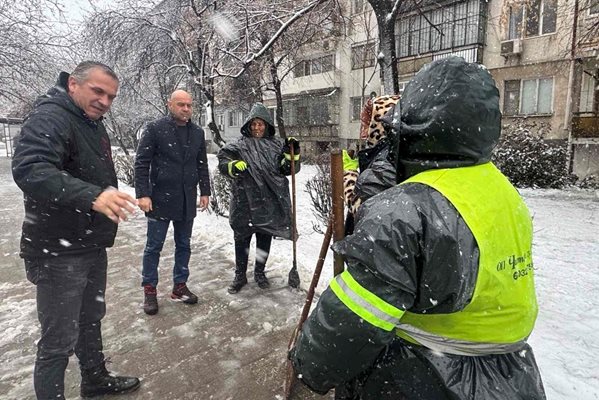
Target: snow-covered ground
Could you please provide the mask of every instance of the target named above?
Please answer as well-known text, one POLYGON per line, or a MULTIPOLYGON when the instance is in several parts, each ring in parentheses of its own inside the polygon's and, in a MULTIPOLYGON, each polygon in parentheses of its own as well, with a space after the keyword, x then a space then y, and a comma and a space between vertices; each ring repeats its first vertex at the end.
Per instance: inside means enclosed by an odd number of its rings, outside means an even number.
MULTIPOLYGON (((520 191, 530 209, 534 222, 534 236, 533 259, 535 266, 537 293, 540 310, 535 329, 530 338, 543 378, 548 400, 588 400, 599 399, 599 191, 577 190, 535 190, 525 189, 520 191)), ((305 192, 305 183, 316 171, 316 167, 305 165, 297 176, 296 188, 299 238, 297 243, 298 267, 303 285, 309 285, 312 272, 315 266, 323 236, 314 232, 310 221, 315 220, 312 214, 309 196, 305 192)), ((232 234, 226 221, 213 215, 202 214, 199 218, 198 226, 209 226, 215 244, 223 241, 230 241, 232 234)), ((291 247, 287 241, 274 241, 268 265, 292 265, 291 247)), ((332 277, 332 265, 327 263, 321 276, 318 292, 322 291, 332 277)), ((331 260, 332 255, 330 250, 326 260, 331 260)), ((210 163, 215 166, 215 161, 211 158, 210 163)), ((230 245, 230 257, 234 256, 230 245)))
MULTIPOLYGON (((535 329, 530 339, 541 370, 548 400, 599 400, 599 264, 599 192, 571 190, 523 190, 522 193, 534 216, 534 258, 540 312, 535 329)), ((323 236, 312 230, 313 217, 309 197, 305 191, 305 182, 317 171, 314 167, 305 165, 297 176, 298 266, 303 288, 307 288, 316 263, 323 236)), ((22 302, 7 302, 0 298, 1 348, 14 341, 30 346, 31 339, 19 336, 37 337, 35 314, 35 301, 29 296, 23 295, 22 302), (30 319, 30 330, 6 331, 4 324, 11 319, 11 313, 30 319)), ((194 240, 201 241, 204 249, 224 252, 226 258, 234 260, 232 233, 227 219, 205 212, 198 215, 194 228, 194 240)), ((292 247, 289 241, 274 240, 266 272, 277 281, 282 281, 292 263, 292 247)), ((318 289, 322 291, 332 276, 332 256, 330 250, 318 289)), ((27 365, 23 364, 22 351, 17 351, 14 358, 21 361, 14 365, 14 376, 32 368, 32 356, 26 359, 27 365)), ((6 245, 5 240, 18 240, 18 226, 0 226, 3 235, 0 245, 6 245)), ((0 205, 2 212, 16 212, 20 204, 0 205)), ((0 282, 0 294, 14 288, 12 284, 0 282)), ((23 268, 16 259, 7 264, 3 261, 1 266, 23 268)), ((13 182, 0 182, 0 200, 3 193, 13 182)), ((297 309, 289 310, 289 320, 297 319, 297 309)), ((131 264, 136 266, 140 254, 132 254, 131 264)), ((210 156, 211 169, 216 163, 214 156, 210 156)), ((0 381, 13 378, 9 375, 0 376, 0 381)), ((14 258, 14 254, 4 253, 4 257, 14 258)), ((6 277, 6 271, 0 271, 0 277, 6 277)))

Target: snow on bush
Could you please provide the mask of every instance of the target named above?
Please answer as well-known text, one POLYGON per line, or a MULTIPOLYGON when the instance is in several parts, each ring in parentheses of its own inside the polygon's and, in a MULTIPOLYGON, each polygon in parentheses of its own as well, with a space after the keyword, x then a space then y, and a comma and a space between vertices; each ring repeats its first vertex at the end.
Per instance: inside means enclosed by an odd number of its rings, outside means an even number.
POLYGON ((546 140, 542 134, 550 129, 548 124, 522 119, 518 119, 512 124, 504 126, 499 143, 492 156, 492 160, 496 165, 509 179, 516 187, 545 188, 561 188, 574 182, 573 176, 567 172, 567 142, 563 140, 546 140))

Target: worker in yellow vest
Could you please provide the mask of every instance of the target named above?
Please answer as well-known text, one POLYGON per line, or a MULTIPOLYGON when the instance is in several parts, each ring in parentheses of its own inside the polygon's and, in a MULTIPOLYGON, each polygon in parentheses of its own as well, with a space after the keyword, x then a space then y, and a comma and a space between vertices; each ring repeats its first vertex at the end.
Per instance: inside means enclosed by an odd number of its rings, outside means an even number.
POLYGON ((290 357, 299 378, 315 392, 324 393, 336 387, 337 398, 369 400, 496 400, 545 400, 541 377, 531 348, 527 343, 537 316, 532 248, 532 224, 528 209, 514 187, 489 160, 500 135, 499 93, 489 72, 481 65, 466 62, 457 56, 429 63, 409 82, 390 123, 393 127, 391 156, 401 182, 366 201, 358 212, 354 234, 333 245, 333 250, 344 257, 348 269, 332 280, 305 324, 290 357))

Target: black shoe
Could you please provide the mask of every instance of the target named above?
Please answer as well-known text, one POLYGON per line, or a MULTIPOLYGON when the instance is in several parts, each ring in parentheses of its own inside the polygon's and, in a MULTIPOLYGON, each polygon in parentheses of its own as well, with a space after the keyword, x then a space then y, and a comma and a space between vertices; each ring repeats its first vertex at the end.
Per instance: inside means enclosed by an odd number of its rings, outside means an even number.
POLYGON ((266 289, 270 287, 270 284, 264 272, 254 272, 254 279, 255 281, 261 289, 266 289))
POLYGON ((103 362, 99 367, 86 371, 82 371, 81 393, 81 397, 85 398, 106 395, 112 395, 129 393, 135 391, 140 387, 141 383, 139 379, 134 377, 114 376, 109 373, 106 369, 103 362))
POLYGON ((145 313, 149 315, 153 315, 157 314, 159 309, 157 299, 157 293, 156 288, 151 285, 144 285, 144 303, 143 308, 145 313))
POLYGON ((181 301, 187 304, 196 304, 198 301, 198 297, 189 290, 184 281, 183 283, 179 283, 175 285, 171 294, 172 299, 181 301))
POLYGON ((227 289, 230 294, 234 294, 239 292, 243 286, 244 286, 248 283, 247 278, 245 274, 236 274, 234 279, 233 281, 227 289))

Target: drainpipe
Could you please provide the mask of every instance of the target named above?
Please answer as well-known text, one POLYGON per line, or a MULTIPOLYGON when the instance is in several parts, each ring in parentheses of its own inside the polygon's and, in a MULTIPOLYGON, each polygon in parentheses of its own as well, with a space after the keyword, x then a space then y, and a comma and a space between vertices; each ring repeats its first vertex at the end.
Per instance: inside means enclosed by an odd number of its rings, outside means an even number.
POLYGON ((574 0, 574 6, 573 27, 570 57, 570 64, 567 95, 565 109, 564 126, 568 131, 568 143, 567 166, 568 173, 572 173, 573 165, 572 121, 573 111, 572 113, 573 93, 573 89, 576 61, 576 47, 578 18, 579 0, 574 0))

